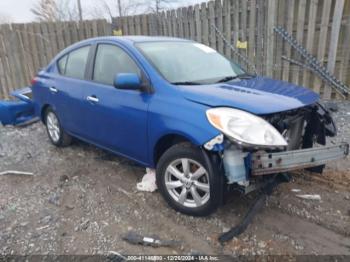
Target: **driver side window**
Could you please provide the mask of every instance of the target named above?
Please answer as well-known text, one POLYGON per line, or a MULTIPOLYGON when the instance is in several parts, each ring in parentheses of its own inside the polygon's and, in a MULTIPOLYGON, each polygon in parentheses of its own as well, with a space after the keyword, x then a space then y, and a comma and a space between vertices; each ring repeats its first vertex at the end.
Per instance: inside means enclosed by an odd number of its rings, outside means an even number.
POLYGON ((114 78, 116 74, 123 73, 134 73, 141 77, 141 72, 139 68, 134 61, 125 51, 118 47, 114 45, 108 44, 98 44, 94 68, 93 75, 93 79, 94 81, 109 85, 113 85, 114 78))

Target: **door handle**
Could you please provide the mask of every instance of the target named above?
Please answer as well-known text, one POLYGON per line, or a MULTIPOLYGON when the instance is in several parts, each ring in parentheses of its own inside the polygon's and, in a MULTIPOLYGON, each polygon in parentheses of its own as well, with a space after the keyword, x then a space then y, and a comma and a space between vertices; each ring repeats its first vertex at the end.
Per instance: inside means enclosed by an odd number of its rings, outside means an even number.
POLYGON ((50 87, 49 90, 54 93, 57 93, 58 92, 57 88, 53 87, 50 87))
POLYGON ((89 102, 98 103, 99 101, 99 99, 97 97, 93 96, 87 96, 87 98, 86 98, 89 102))

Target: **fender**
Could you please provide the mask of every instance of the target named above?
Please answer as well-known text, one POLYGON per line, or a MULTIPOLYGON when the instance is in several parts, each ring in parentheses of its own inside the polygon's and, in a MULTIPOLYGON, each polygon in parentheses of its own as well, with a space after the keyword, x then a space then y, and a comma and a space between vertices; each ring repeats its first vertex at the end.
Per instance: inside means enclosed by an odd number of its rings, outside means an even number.
POLYGON ((168 135, 178 135, 183 137, 190 141, 194 146, 202 146, 209 141, 220 134, 220 131, 211 126, 205 115, 206 106, 183 99, 180 107, 179 104, 172 106, 173 101, 170 100, 166 101, 159 99, 157 99, 152 101, 149 112, 149 123, 148 127, 149 139, 149 151, 148 153, 150 166, 154 166, 154 161, 153 156, 155 147, 161 138, 168 135))

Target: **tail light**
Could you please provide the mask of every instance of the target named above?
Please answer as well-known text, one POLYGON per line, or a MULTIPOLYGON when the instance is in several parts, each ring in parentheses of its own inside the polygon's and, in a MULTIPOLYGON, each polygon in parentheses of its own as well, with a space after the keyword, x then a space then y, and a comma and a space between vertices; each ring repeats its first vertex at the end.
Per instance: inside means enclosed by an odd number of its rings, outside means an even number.
POLYGON ((33 77, 30 82, 32 87, 34 85, 37 83, 37 77, 33 77))

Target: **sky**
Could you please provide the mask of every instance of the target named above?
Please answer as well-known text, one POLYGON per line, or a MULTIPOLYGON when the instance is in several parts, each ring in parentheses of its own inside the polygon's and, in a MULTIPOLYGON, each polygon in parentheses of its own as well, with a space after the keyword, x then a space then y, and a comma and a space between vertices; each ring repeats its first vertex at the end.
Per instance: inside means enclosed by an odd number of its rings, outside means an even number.
MULTIPOLYGON (((39 0, 0 0, 0 16, 4 16, 10 20, 15 23, 24 23, 34 21, 35 17, 33 15, 30 10, 35 4, 39 0)), ((100 0, 81 0, 82 4, 83 11, 86 15, 86 18, 92 18, 88 16, 94 9, 96 5, 100 0)), ((198 3, 204 1, 198 0, 178 0, 180 5, 184 5, 198 3)), ((105 0, 108 1, 114 1, 112 0, 105 0)), ((70 0, 73 2, 74 0, 70 0)))

